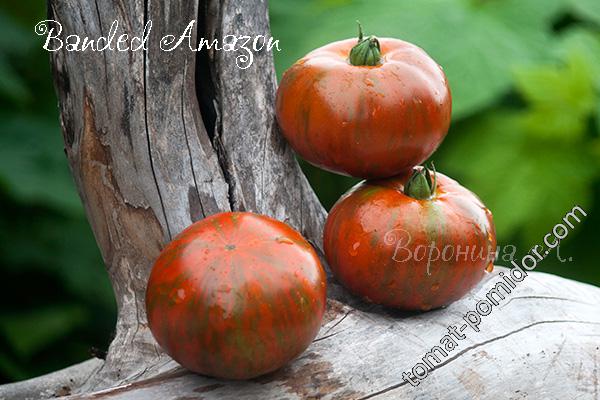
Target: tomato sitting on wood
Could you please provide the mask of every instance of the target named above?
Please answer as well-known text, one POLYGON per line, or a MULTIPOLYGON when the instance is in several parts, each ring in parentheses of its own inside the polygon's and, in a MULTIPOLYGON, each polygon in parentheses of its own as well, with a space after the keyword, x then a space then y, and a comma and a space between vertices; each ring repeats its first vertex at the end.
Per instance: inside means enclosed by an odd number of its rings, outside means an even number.
POLYGON ((361 182, 347 193, 334 205, 327 219, 324 234, 324 249, 327 260, 335 277, 352 292, 372 302, 406 310, 427 310, 447 305, 463 296, 481 280, 486 269, 491 271, 496 249, 495 230, 491 213, 474 194, 443 174, 432 175, 428 169, 416 167, 412 175, 406 174, 385 180, 361 182))
POLYGON ((165 248, 157 260, 150 276, 146 296, 147 315, 150 328, 157 341, 165 351, 184 367, 201 374, 225 379, 246 379, 267 373, 279 368, 305 350, 318 332, 326 306, 326 276, 315 251, 299 233, 283 223, 267 217, 249 213, 222 213, 197 222, 184 231, 165 248))
POLYGON ((443 69, 421 49, 411 43, 391 38, 363 37, 361 32, 358 44, 355 38, 332 43, 313 51, 297 62, 284 74, 277 93, 276 116, 282 132, 290 144, 301 157, 318 167, 341 174, 366 178, 378 178, 389 177, 411 169, 425 160, 434 152, 447 134, 451 117, 451 94, 443 69))

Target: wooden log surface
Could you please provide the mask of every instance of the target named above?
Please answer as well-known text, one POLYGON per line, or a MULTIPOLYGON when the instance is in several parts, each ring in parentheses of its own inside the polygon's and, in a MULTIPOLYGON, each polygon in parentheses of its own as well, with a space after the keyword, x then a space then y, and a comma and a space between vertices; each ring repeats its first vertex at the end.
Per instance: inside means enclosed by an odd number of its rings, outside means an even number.
MULTIPOLYGON (((73 399, 143 400, 148 399, 174 400, 243 399, 533 399, 598 399, 600 395, 600 289, 544 273, 532 272, 487 316, 483 316, 477 333, 469 327, 462 332, 466 337, 435 366, 428 376, 415 387, 402 378, 402 373, 411 369, 446 334, 448 325, 460 326, 464 323, 463 316, 475 306, 500 279, 499 272, 507 273, 508 269, 498 268, 466 297, 446 308, 420 314, 404 314, 365 304, 349 296, 342 289, 334 287, 332 295, 340 296, 339 301, 331 299, 322 329, 306 352, 280 371, 249 381, 221 381, 189 373, 173 362, 158 376, 102 391, 67 397, 73 399)), ((7 399, 14 393, 22 393, 17 385, 28 385, 24 382, 4 389, 0 393, 7 399)))
POLYGON ((319 247, 325 213, 284 139, 276 129, 273 107, 276 79, 271 52, 255 53, 253 65, 244 70, 237 67, 238 52, 211 51, 191 52, 188 41, 169 53, 158 46, 166 35, 181 36, 189 22, 195 20, 191 43, 202 37, 222 39, 226 34, 270 35, 266 1, 141 1, 50 0, 48 18, 61 23, 64 36, 72 34, 92 37, 107 36, 115 20, 120 28, 117 35, 124 32, 141 37, 148 22, 152 22, 147 51, 53 52, 51 58, 56 89, 60 101, 61 121, 68 161, 114 288, 118 309, 116 336, 110 346, 105 363, 77 391, 85 392, 146 378, 160 373, 169 360, 155 342, 147 326, 144 301, 147 278, 153 263, 163 245, 193 222, 218 212, 234 210, 247 210, 269 215, 290 224, 319 247))
POLYGON ((141 36, 148 20, 154 22, 148 52, 56 52, 51 55, 67 158, 115 291, 118 308, 116 334, 105 360, 95 359, 36 379, 0 386, 0 399, 32 399, 65 396, 72 398, 160 399, 264 399, 468 398, 599 399, 600 353, 600 289, 534 271, 480 323, 480 332, 465 331, 466 337, 416 388, 403 380, 402 372, 409 371, 446 334, 448 325, 457 324, 497 280, 497 271, 465 298, 447 308, 422 314, 403 314, 363 304, 330 280, 328 312, 319 336, 300 358, 276 373, 247 382, 225 382, 194 375, 179 368, 155 343, 147 326, 143 295, 152 262, 166 242, 192 222, 220 211, 247 210, 270 215, 294 226, 320 250, 323 220, 327 216, 274 123, 273 104, 276 81, 271 53, 264 51, 256 54, 252 67, 242 70, 236 66, 236 53, 205 51, 197 53, 183 47, 173 52, 160 51, 155 44, 166 34, 179 35, 191 20, 198 20, 193 40, 201 36, 211 39, 228 34, 269 35, 268 10, 266 0, 114 0, 49 0, 49 17, 62 23, 65 35, 106 36, 114 20, 130 34, 141 36))

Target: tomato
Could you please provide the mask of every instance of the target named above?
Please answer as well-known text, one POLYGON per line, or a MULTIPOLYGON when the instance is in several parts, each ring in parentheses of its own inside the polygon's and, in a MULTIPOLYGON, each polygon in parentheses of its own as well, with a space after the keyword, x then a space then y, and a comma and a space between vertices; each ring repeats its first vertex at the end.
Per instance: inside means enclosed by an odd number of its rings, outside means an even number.
POLYGON ((307 161, 318 167, 340 174, 366 178, 378 178, 389 177, 408 170, 426 160, 438 147, 447 133, 451 116, 451 95, 447 80, 441 67, 420 48, 408 42, 391 38, 377 39, 373 37, 363 38, 361 33, 358 44, 355 38, 328 44, 313 51, 298 61, 283 75, 276 97, 276 116, 281 131, 295 151, 307 161))
POLYGON ((495 230, 491 213, 474 194, 455 181, 441 174, 433 178, 429 169, 415 167, 414 172, 383 180, 361 182, 344 195, 333 207, 327 219, 324 234, 324 252, 334 275, 348 290, 371 302, 407 310, 427 310, 444 306, 462 297, 482 279, 486 270, 491 271, 496 250, 495 230))
POLYGON ((158 343, 171 357, 185 367, 200 374, 227 379, 248 379, 276 370, 294 358, 306 349, 318 332, 326 306, 326 277, 317 255, 309 243, 297 232, 285 224, 271 218, 250 213, 230 212, 215 215, 193 224, 167 245, 158 258, 150 275, 146 295, 146 303, 149 326, 158 343))

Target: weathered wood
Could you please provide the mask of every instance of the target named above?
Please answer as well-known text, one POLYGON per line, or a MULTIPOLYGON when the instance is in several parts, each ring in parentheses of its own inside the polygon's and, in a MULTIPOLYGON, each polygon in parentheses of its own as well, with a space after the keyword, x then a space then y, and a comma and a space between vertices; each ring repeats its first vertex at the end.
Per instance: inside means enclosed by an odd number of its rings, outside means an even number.
POLYGON ((148 332, 144 308, 144 290, 152 263, 162 246, 191 222, 222 210, 248 210, 270 215, 293 225, 320 249, 324 211, 299 168, 290 149, 278 133, 273 116, 273 104, 276 82, 271 53, 260 52, 249 69, 241 70, 235 64, 236 53, 212 52, 195 53, 183 46, 172 52, 162 52, 156 45, 165 34, 180 35, 191 19, 200 21, 193 37, 219 38, 227 34, 270 34, 266 0, 150 1, 50 0, 49 15, 63 25, 64 33, 105 37, 114 19, 129 33, 140 36, 148 19, 154 22, 148 52, 52 52, 52 61, 68 160, 114 288, 119 310, 116 333, 105 361, 95 360, 36 379, 0 387, 0 399, 51 397, 72 394, 73 398, 255 399, 278 398, 576 398, 598 398, 600 318, 600 289, 543 274, 532 273, 501 307, 483 320, 480 333, 470 332, 459 348, 416 388, 402 382, 402 371, 408 371, 442 337, 448 324, 456 324, 495 281, 495 274, 470 295, 446 309, 418 315, 404 315, 365 305, 332 282, 327 318, 318 338, 303 356, 279 372, 250 382, 222 382, 186 373, 160 350, 148 332))
POLYGON ((107 35, 113 21, 117 21, 122 32, 141 37, 147 21, 153 21, 147 52, 75 52, 59 51, 51 55, 57 93, 59 97, 66 152, 73 175, 113 284, 119 310, 116 333, 103 367, 86 382, 81 391, 128 382, 157 374, 168 360, 154 342, 147 327, 144 306, 145 284, 153 261, 164 244, 192 222, 220 211, 247 210, 271 215, 292 225, 313 241, 319 242, 325 213, 298 166, 292 153, 276 130, 273 113, 273 101, 276 79, 271 54, 265 51, 256 54, 253 65, 244 71, 236 66, 236 52, 195 53, 185 43, 172 52, 161 51, 158 43, 167 33, 179 37, 191 20, 198 20, 193 33, 194 38, 206 35, 220 39, 227 34, 269 34, 267 4, 263 1, 171 1, 167 2, 139 1, 51 0, 49 6, 49 18, 62 23, 64 36, 72 34, 94 38, 107 35))
POLYGON ((93 374, 101 368, 104 363, 102 359, 94 358, 84 362, 70 366, 64 369, 31 379, 0 386, 0 399, 4 400, 13 399, 28 399, 51 398, 70 395, 73 389, 82 386, 85 381, 93 374))
POLYGON ((467 337, 437 365, 426 379, 415 388, 403 380, 402 373, 411 369, 446 334, 448 325, 461 326, 463 315, 474 307, 499 280, 498 272, 508 272, 503 268, 497 268, 470 294, 447 308, 422 314, 402 314, 352 301, 358 309, 330 299, 327 316, 320 333, 306 352, 287 367, 270 375, 247 382, 226 382, 190 374, 173 363, 161 376, 98 392, 71 397, 77 399, 141 400, 146 399, 322 399, 409 399, 416 398, 439 399, 597 399, 600 394, 600 289, 595 287, 541 273, 531 273, 489 316, 483 317, 478 334, 469 328, 462 332, 467 337))

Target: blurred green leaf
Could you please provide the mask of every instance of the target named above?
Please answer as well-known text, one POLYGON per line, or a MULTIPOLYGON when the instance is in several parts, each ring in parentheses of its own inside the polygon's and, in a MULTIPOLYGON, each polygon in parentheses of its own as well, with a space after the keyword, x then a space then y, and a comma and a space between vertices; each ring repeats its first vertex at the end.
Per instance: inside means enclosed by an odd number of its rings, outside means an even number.
POLYGON ((570 112, 577 113, 590 113, 595 97, 593 87, 593 78, 591 74, 591 69, 580 54, 572 53, 567 61, 566 65, 561 66, 553 65, 538 66, 518 69, 516 71, 516 87, 533 107, 553 108, 568 107, 570 112))
POLYGON ((23 102, 30 98, 30 93, 24 82, 21 78, 11 66, 0 52, 0 94, 4 95, 18 102, 23 102))
POLYGON ((523 114, 510 111, 498 111, 488 116, 473 121, 460 132, 460 137, 445 154, 442 164, 447 171, 464 179, 461 183, 478 194, 492 211, 500 240, 505 242, 519 232, 523 233, 529 244, 534 243, 551 227, 550 223, 577 204, 585 208, 591 203, 591 188, 589 184, 597 175, 597 171, 590 167, 593 163, 592 156, 579 141, 559 141, 530 137, 528 129, 528 123, 524 123, 523 114))
POLYGON ((5 96, 12 100, 22 102, 26 100, 30 97, 30 93, 24 81, 9 61, 8 56, 15 57, 22 57, 32 47, 34 35, 26 33, 23 28, 14 22, 0 8, 0 96, 5 96))
POLYGON ((33 116, 10 116, 5 114, 0 116, 2 122, 0 140, 0 185, 3 184, 11 195, 22 201, 54 207, 64 212, 82 214, 82 207, 69 172, 67 161, 63 150, 62 137, 56 121, 39 119, 33 116))
POLYGON ((526 107, 518 109, 499 109, 467 122, 444 153, 443 164, 448 170, 464 179, 463 183, 479 195, 493 212, 500 240, 506 240, 520 233, 531 245, 550 227, 548 223, 577 204, 587 209, 592 201, 592 184, 598 177, 598 166, 595 150, 598 140, 588 136, 589 121, 594 116, 598 117, 600 94, 594 87, 594 68, 580 40, 564 42, 563 51, 558 52, 562 59, 555 62, 516 70, 516 87, 526 102, 526 107))
POLYGON ((324 207, 328 210, 334 205, 341 193, 344 193, 361 180, 358 178, 335 175, 332 173, 318 168, 309 164, 303 160, 299 159, 300 164, 303 170, 310 178, 311 185, 316 188, 318 188, 317 192, 319 199, 324 207))
POLYGON ((0 316, 0 332, 12 346, 12 347, 22 358, 28 358, 45 347, 62 337, 78 326, 85 322, 87 316, 84 309, 80 306, 76 305, 53 305, 17 314, 6 314, 0 316))
POLYGON ((23 54, 30 49, 34 42, 35 35, 33 32, 33 26, 31 27, 32 31, 28 33, 22 26, 12 19, 6 11, 0 8, 0 50, 9 51, 13 54, 23 54))
POLYGON ((568 59, 571 54, 575 54, 579 57, 585 58, 587 65, 591 70, 591 75, 595 81, 596 88, 600 88, 600 32, 577 27, 563 33, 557 42, 555 50, 555 56, 559 59, 568 59))
POLYGON ((559 138, 569 136, 582 137, 586 132, 587 123, 596 106, 597 98, 594 88, 594 77, 592 68, 588 63, 586 57, 577 51, 572 51, 564 65, 550 65, 517 69, 516 74, 516 87, 530 104, 531 109, 527 115, 523 117, 527 127, 527 131, 538 136, 553 137, 559 138))
MULTIPOLYGON (((600 136, 600 97, 599 97, 596 104, 595 111, 595 123, 596 137, 596 141, 595 139, 596 144, 599 144, 600 140, 600 138, 597 137, 600 136)), ((600 163, 600 157, 598 157, 598 162, 600 163)), ((599 166, 600 168, 600 164, 599 163, 599 166)))
POLYGON ((19 380, 27 378, 27 373, 14 361, 6 355, 0 352, 0 373, 4 375, 13 376, 15 380, 19 380))
POLYGON ((572 7, 577 14, 583 18, 588 19, 600 25, 600 2, 597 0, 571 0, 572 7))
MULTIPOLYGON (((275 56, 280 73, 309 51, 328 42, 356 36, 355 20, 360 19, 368 34, 397 37, 410 41, 422 47, 443 66, 448 76, 453 94, 454 116, 460 118, 472 114, 497 101, 498 97, 509 91, 512 83, 512 68, 516 65, 526 65, 545 57, 551 42, 547 25, 559 10, 563 0, 531 0, 524 2, 513 0, 498 2, 442 0, 421 1, 397 0, 381 0, 376 2, 364 0, 354 0, 341 7, 323 7, 323 3, 309 2, 290 18, 273 24, 274 36, 281 37, 282 46, 287 50, 275 56), (315 11, 320 3, 323 10, 319 13, 315 11), (314 27, 307 31, 306 26, 314 27), (293 37, 290 30, 295 30, 293 37)), ((273 7, 284 8, 282 3, 297 4, 290 0, 280 0, 273 7)))
POLYGON ((545 31, 549 31, 552 23, 561 13, 564 9, 566 3, 570 0, 504 0, 500 1, 478 0, 460 0, 464 5, 480 9, 500 20, 505 24, 520 32, 532 32, 538 30, 545 31))
POLYGON ((88 223, 83 217, 75 218, 29 210, 27 211, 13 211, 13 215, 0 215, 0 243, 10 243, 10 246, 0 246, 0 258, 3 262, 5 271, 44 271, 61 279, 69 292, 90 303, 98 303, 110 309, 113 305, 112 291, 103 262, 88 223))

